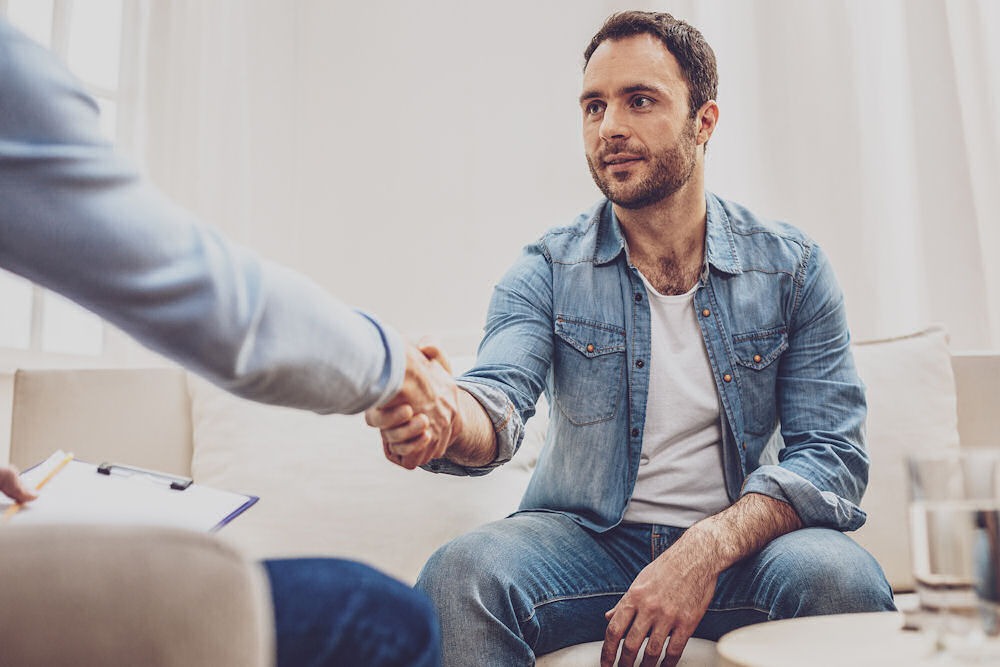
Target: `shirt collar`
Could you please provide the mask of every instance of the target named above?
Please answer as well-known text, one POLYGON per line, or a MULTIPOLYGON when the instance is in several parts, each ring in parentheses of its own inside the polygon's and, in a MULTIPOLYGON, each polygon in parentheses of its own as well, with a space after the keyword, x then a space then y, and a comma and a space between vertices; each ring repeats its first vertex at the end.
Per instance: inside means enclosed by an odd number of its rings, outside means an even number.
MULTIPOLYGON (((706 239, 706 263, 720 271, 731 274, 738 274, 742 272, 730 219, 718 197, 711 193, 706 193, 707 224, 706 239)), ((598 265, 608 263, 625 251, 625 240, 618 220, 610 201, 605 200, 604 205, 596 207, 594 215, 599 218, 598 232, 599 236, 596 246, 595 261, 598 265)))

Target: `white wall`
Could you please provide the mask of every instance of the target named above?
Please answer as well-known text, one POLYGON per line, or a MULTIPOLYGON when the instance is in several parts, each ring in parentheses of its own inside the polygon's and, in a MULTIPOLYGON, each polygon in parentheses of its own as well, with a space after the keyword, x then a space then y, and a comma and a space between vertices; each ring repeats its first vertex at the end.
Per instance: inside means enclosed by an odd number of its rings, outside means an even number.
MULTIPOLYGON (((148 120, 143 146, 152 177, 168 191, 260 252, 298 268, 349 302, 371 309, 411 336, 433 332, 462 354, 477 341, 491 287, 524 245, 552 225, 565 223, 599 197, 585 168, 577 104, 583 48, 608 13, 637 3, 568 0, 323 2, 177 0, 152 4, 145 101, 148 120)), ((990 331, 990 317, 1000 317, 1000 297, 984 284, 990 264, 978 250, 1000 236, 981 233, 996 220, 976 211, 967 165, 970 129, 962 126, 951 47, 975 36, 949 35, 950 5, 884 0, 866 3, 836 2, 688 0, 638 3, 639 8, 666 9, 700 27, 719 55, 721 122, 708 154, 709 189, 804 228, 825 246, 841 276, 855 337, 896 335, 938 320, 948 325, 956 348, 995 346, 1000 331, 990 331)))

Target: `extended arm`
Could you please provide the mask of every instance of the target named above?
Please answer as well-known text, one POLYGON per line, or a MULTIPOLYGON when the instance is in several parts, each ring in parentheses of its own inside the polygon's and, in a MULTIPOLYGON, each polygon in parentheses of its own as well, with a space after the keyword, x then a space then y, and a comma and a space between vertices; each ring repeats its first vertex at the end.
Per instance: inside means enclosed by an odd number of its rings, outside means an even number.
MULTIPOLYGON (((382 431, 387 457, 405 467, 424 465, 432 471, 463 475, 483 474, 509 460, 521 443, 524 421, 532 415, 551 362, 552 338, 551 294, 551 271, 538 245, 528 247, 520 259, 501 280, 494 291, 487 318, 486 333, 479 349, 475 367, 458 380, 463 429, 448 440, 434 442, 421 419, 411 417, 420 410, 401 405, 366 412, 368 423, 382 431), (409 455, 412 446, 429 446, 437 453, 427 460, 409 455)), ((432 359, 444 359, 436 348, 424 347, 425 353, 432 359)))
POLYGON ((325 412, 357 412, 391 398, 403 384, 406 359, 401 337, 371 317, 350 308, 301 275, 262 260, 249 251, 234 244, 159 193, 98 134, 97 107, 74 78, 49 53, 0 20, 0 266, 62 294, 107 319, 143 343, 235 393, 256 400, 325 412))

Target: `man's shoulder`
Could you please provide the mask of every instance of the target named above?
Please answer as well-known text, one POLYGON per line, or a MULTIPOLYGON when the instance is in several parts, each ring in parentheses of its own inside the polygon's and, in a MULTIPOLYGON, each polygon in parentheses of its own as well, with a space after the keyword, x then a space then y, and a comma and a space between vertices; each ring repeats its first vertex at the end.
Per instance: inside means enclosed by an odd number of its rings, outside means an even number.
POLYGON ((592 260, 596 255, 602 236, 608 232, 603 228, 608 226, 601 224, 608 204, 607 199, 603 199, 575 217, 569 223, 549 228, 538 240, 537 244, 551 261, 569 263, 592 260))
POLYGON ((805 231, 789 223, 758 215, 743 205, 711 195, 709 203, 710 208, 715 207, 714 223, 710 212, 710 245, 715 245, 714 252, 717 257, 726 257, 732 252, 736 259, 736 264, 743 270, 755 270, 789 272, 798 272, 815 252, 816 243, 805 231), (725 247, 731 243, 731 251, 725 247))
POLYGON ((743 240, 748 242, 759 241, 765 242, 769 241, 788 242, 808 246, 814 245, 814 241, 805 231, 790 223, 758 215, 742 204, 712 195, 724 212, 730 226, 738 241, 743 240))

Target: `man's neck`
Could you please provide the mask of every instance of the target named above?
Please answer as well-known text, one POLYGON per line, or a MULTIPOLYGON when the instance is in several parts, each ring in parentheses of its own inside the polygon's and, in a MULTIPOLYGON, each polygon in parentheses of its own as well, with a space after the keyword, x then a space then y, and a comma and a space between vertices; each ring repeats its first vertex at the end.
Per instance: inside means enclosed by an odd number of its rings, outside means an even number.
POLYGON ((694 176, 685 186, 666 199, 648 207, 630 210, 614 205, 614 209, 629 248, 629 259, 643 274, 658 292, 665 294, 683 294, 696 283, 704 261, 707 210, 703 183, 694 176))

